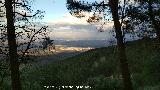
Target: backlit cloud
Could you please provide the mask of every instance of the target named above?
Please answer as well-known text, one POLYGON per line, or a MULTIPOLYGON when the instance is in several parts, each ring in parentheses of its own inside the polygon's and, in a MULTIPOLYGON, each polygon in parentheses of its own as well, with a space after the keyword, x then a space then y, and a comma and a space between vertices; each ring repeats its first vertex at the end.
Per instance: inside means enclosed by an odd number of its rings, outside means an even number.
POLYGON ((78 40, 77 39, 83 40, 85 39, 89 40, 87 39, 95 40, 93 39, 100 40, 109 39, 111 37, 113 36, 109 33, 109 29, 110 31, 113 25, 113 23, 109 23, 106 25, 104 27, 106 31, 104 32, 98 32, 97 27, 101 26, 99 25, 100 26, 96 25, 92 25, 88 23, 87 23, 86 19, 88 18, 84 18, 80 19, 72 16, 68 13, 69 14, 65 14, 62 18, 55 20, 49 21, 48 24, 52 32, 50 34, 51 37, 55 39, 69 39, 76 40, 74 39, 78 40))
POLYGON ((88 25, 88 23, 86 21, 87 18, 80 18, 82 19, 74 17, 70 14, 68 13, 63 16, 63 17, 56 20, 49 21, 49 23, 58 25, 62 24, 69 25, 88 25))

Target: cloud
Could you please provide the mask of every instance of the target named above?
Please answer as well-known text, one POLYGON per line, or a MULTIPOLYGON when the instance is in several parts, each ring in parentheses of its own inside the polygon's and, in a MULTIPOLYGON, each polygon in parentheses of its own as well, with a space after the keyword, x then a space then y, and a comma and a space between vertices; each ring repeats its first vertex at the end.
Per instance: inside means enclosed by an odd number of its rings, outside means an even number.
POLYGON ((102 40, 110 38, 112 35, 109 34, 109 29, 111 29, 113 25, 113 23, 109 23, 104 26, 104 27, 106 31, 104 32, 98 32, 97 27, 99 27, 100 25, 98 26, 98 24, 92 25, 88 23, 87 23, 86 19, 88 18, 84 18, 80 19, 72 16, 68 13, 69 14, 66 14, 61 18, 54 20, 48 22, 49 27, 52 32, 51 31, 50 36, 54 39, 75 39, 73 40, 77 39, 75 40, 79 39, 81 40, 88 39, 86 40, 90 39, 92 40, 97 39, 95 40, 99 39, 102 40))
POLYGON ((87 18, 81 18, 83 19, 77 18, 72 16, 72 15, 68 13, 66 14, 61 18, 54 20, 48 22, 48 23, 58 25, 62 25, 60 24, 67 25, 88 25, 88 23, 86 21, 87 18))

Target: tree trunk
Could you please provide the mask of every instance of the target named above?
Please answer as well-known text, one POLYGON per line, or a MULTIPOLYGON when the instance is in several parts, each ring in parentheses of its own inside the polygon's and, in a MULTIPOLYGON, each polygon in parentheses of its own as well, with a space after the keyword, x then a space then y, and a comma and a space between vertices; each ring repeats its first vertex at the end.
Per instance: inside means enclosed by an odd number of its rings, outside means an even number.
POLYGON ((120 1, 116 0, 109 0, 109 3, 111 10, 114 23, 116 35, 117 42, 118 52, 118 58, 120 62, 121 72, 122 70, 122 75, 124 86, 124 90, 133 90, 131 79, 130 77, 130 73, 127 60, 126 57, 125 48, 123 40, 123 37, 121 29, 121 25, 119 21, 118 8, 118 2, 120 1))
POLYGON ((7 34, 8 38, 9 54, 10 66, 11 74, 12 86, 12 90, 21 90, 20 76, 19 71, 19 65, 18 60, 17 49, 16 38, 15 31, 14 20, 13 5, 12 7, 13 3, 13 0, 5 0, 6 15, 7 21, 7 34))
POLYGON ((158 43, 160 43, 160 33, 159 29, 160 31, 159 23, 156 22, 155 17, 153 10, 152 3, 154 2, 151 0, 148 1, 149 7, 148 8, 149 12, 149 16, 152 23, 154 29, 155 29, 157 37, 158 43))

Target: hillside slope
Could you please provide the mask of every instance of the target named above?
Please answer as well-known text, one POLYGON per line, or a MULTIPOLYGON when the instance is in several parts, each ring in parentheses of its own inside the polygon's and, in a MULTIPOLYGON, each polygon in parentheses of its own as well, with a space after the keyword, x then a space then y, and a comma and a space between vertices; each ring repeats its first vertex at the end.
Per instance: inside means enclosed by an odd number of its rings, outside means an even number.
MULTIPOLYGON (((116 52, 116 46, 108 46, 110 47, 106 47, 94 49, 80 54, 70 58, 64 59, 66 60, 55 61, 46 65, 36 67, 31 69, 32 68, 25 68, 21 70, 22 74, 23 90, 46 90, 45 84, 49 89, 53 90, 57 88, 61 88, 63 90, 67 90, 62 88, 62 86, 66 86, 70 85, 73 86, 73 89, 67 89, 68 90, 77 90, 76 86, 87 86, 93 90, 122 90, 123 86, 122 81, 121 72, 119 68, 119 61, 117 61, 116 52), (53 86, 55 87, 50 87, 53 86)), ((127 57, 129 65, 131 72, 133 85, 135 89, 136 90, 160 90, 160 53, 160 49, 159 49, 157 44, 151 39, 147 39, 149 40, 140 40, 129 42, 126 43, 126 47, 127 57)), ((87 90, 83 87, 83 89, 81 90, 87 90)))

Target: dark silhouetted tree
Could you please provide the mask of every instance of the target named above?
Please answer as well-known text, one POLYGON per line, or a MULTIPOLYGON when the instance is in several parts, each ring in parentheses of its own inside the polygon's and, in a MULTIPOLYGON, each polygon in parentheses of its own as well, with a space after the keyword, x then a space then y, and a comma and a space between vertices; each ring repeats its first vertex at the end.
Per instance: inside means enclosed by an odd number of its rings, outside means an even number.
POLYGON ((43 49, 45 49, 49 46, 47 45, 52 45, 53 44, 53 40, 50 39, 50 37, 44 37, 46 38, 42 38, 44 39, 42 43, 43 49))
POLYGON ((43 12, 39 10, 37 10, 33 15, 33 10, 32 10, 30 5, 29 4, 33 1, 27 0, 3 0, 0 2, 1 6, 2 12, 3 15, 1 15, 2 19, 0 20, 4 19, 4 22, 0 24, 1 26, 1 41, 0 39, 2 55, 5 56, 6 56, 5 60, 9 59, 10 63, 11 76, 12 86, 12 90, 20 90, 22 89, 20 81, 20 77, 19 68, 20 63, 23 59, 25 57, 25 53, 30 49, 33 48, 33 44, 42 38, 41 36, 45 36, 47 33, 47 27, 49 26, 45 26, 41 27, 39 23, 38 24, 33 20, 43 18, 43 12), (39 28, 40 27, 42 28, 39 28))
POLYGON ((17 51, 16 36, 14 23, 14 19, 13 4, 13 0, 5 0, 6 13, 7 23, 7 30, 8 42, 9 50, 9 54, 10 66, 11 64, 10 68, 11 72, 12 86, 12 90, 21 90, 22 88, 21 89, 20 76, 19 69, 18 56, 17 51))
MULTIPOLYGON (((117 42, 118 54, 118 58, 120 62, 120 65, 122 73, 123 80, 124 86, 124 90, 133 90, 130 75, 130 73, 127 60, 126 57, 125 47, 124 40, 124 34, 122 28, 122 24, 125 17, 125 8, 126 0, 124 0, 124 2, 123 6, 121 6, 119 0, 106 0, 106 2, 103 1, 98 3, 99 2, 87 3, 89 2, 85 3, 84 1, 68 0, 67 1, 67 7, 69 11, 70 9, 70 13, 74 16, 79 17, 77 18, 85 17, 85 12, 93 12, 93 16, 92 16, 87 20, 90 24, 90 22, 96 23, 94 22, 99 22, 103 20, 107 21, 106 17, 104 16, 107 16, 110 18, 107 19, 111 20, 111 18, 113 19, 114 25, 116 36, 117 42), (113 17, 111 17, 108 16, 112 16, 113 17)), ((107 24, 105 21, 103 24, 107 24)))
POLYGON ((128 17, 130 17, 131 20, 132 18, 132 22, 136 22, 134 24, 136 25, 137 22, 137 26, 140 25, 144 24, 143 25, 142 27, 141 25, 141 28, 146 27, 144 31, 142 30, 139 31, 143 31, 143 35, 144 33, 148 33, 149 37, 154 35, 155 32, 156 34, 158 43, 159 41, 160 43, 160 25, 159 27, 160 21, 160 13, 159 15, 160 7, 160 1, 158 0, 134 0, 137 5, 134 4, 130 5, 130 6, 127 11, 128 17))

